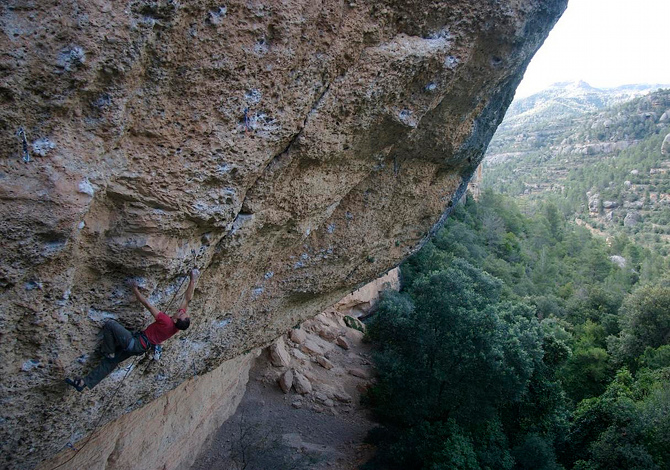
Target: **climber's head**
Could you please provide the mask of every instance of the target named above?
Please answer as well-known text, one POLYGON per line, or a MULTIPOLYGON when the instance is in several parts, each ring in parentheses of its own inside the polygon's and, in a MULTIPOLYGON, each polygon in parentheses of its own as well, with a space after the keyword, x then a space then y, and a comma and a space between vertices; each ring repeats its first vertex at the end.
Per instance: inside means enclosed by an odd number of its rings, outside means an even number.
POLYGON ((185 309, 179 309, 178 311, 172 318, 175 324, 175 327, 180 330, 187 330, 190 325, 190 318, 187 313, 185 309))

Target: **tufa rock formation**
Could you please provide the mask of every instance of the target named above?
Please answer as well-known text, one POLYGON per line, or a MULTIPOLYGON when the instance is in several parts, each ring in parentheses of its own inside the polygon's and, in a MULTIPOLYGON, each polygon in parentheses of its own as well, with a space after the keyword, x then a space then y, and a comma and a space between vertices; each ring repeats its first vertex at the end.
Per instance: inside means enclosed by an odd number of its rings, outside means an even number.
POLYGON ((211 408, 245 383, 241 354, 264 345, 413 253, 446 216, 452 203, 458 200, 513 96, 527 64, 567 4, 565 0, 529 0, 424 2, 394 1, 304 1, 233 2, 154 0, 45 2, 9 0, 0 4, 0 149, 0 317, 2 466, 27 469, 74 444, 98 428, 95 439, 69 465, 73 468, 125 468, 131 461, 149 468, 187 466, 190 456, 164 442, 198 446, 180 438, 210 426, 211 408), (123 284, 126 277, 138 277, 154 303, 169 311, 187 271, 197 265, 203 272, 192 307, 192 328, 167 342, 160 363, 140 362, 126 381, 122 369, 92 390, 79 394, 63 385, 63 377, 84 373, 95 363, 96 334, 105 320, 114 317, 132 329, 146 326, 148 317, 123 284), (156 400, 190 400, 199 381, 220 383, 213 375, 239 377, 205 400, 177 417, 167 404, 156 420, 156 400))

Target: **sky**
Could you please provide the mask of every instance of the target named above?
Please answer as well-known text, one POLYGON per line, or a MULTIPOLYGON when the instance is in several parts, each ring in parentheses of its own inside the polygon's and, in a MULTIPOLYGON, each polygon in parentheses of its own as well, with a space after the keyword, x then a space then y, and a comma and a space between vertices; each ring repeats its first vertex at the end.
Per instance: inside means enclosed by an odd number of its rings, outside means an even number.
POLYGON ((515 97, 524 97, 544 89, 556 82, 583 80, 596 88, 607 88, 627 84, 645 83, 650 84, 670 84, 670 0, 569 0, 567 9, 531 62, 515 97))

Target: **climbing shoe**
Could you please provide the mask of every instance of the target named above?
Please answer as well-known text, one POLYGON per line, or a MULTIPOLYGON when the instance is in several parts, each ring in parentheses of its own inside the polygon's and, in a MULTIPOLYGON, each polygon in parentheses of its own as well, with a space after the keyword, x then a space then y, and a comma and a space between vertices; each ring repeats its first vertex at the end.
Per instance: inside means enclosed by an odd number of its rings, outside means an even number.
POLYGON ((78 379, 74 380, 66 377, 65 382, 69 385, 70 385, 75 388, 78 392, 82 392, 86 386, 85 381, 84 383, 83 379, 78 379))

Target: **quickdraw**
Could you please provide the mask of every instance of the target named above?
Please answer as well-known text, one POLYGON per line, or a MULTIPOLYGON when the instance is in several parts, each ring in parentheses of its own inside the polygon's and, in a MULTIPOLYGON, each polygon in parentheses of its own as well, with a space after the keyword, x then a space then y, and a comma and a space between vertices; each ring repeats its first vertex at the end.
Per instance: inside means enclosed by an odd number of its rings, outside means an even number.
MULTIPOLYGON (((73 460, 80 451, 89 443, 95 432, 99 427, 103 419, 111 407, 113 398, 115 397, 126 379, 139 363, 144 355, 135 357, 132 364, 127 368, 125 374, 112 394, 102 401, 107 401, 107 404, 85 442, 78 448, 69 442, 65 445, 75 453, 66 460, 49 470, 55 470, 63 466, 73 460)), ((153 360, 159 362, 163 347, 159 345, 155 345, 153 353, 153 360)), ((182 286, 186 278, 184 278, 170 301, 166 310, 171 306, 182 286)), ((194 256, 193 261, 194 265, 199 255, 193 249, 190 253, 194 256)), ((144 376, 152 361, 148 361, 143 371, 144 376)), ((194 376, 197 375, 197 371, 193 360, 194 376)))
POLYGON ((250 119, 248 115, 249 108, 245 108, 244 111, 244 118, 245 132, 249 132, 253 130, 251 126, 250 119))
POLYGON ((29 152, 28 151, 28 145, 25 132, 23 128, 21 127, 20 127, 17 132, 17 136, 21 139, 22 143, 22 155, 23 161, 27 163, 31 161, 29 152))

